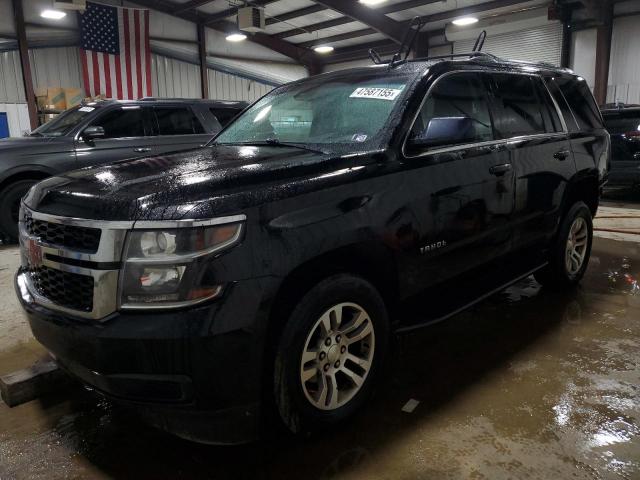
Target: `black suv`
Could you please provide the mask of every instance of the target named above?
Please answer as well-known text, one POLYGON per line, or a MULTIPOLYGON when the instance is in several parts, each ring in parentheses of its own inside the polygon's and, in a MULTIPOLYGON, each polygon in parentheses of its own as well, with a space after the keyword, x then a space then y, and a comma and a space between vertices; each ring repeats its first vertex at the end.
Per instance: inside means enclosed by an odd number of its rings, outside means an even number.
POLYGON ((607 187, 637 187, 640 183, 640 105, 621 105, 606 105, 602 109, 605 125, 611 136, 612 149, 611 168, 607 187))
POLYGON ((32 185, 47 177, 81 167, 98 165, 151 154, 159 155, 203 146, 248 104, 244 102, 205 100, 173 99, 160 100, 146 98, 139 101, 102 101, 83 104, 67 111, 35 130, 27 137, 0 140, 0 203, 3 207, 0 211, 0 235, 17 240, 18 230, 17 225, 20 200, 32 185))
POLYGON ((36 338, 53 353, 62 367, 102 394, 134 406, 155 425, 195 441, 234 443, 253 438, 266 412, 274 411, 296 433, 340 422, 362 407, 381 371, 392 333, 404 332, 438 321, 532 273, 547 287, 566 288, 577 284, 588 266, 593 223, 609 157, 610 140, 587 84, 570 72, 548 66, 503 61, 483 53, 460 59, 422 59, 322 74, 277 88, 243 112, 205 148, 168 156, 156 156, 69 173, 39 182, 25 197, 21 214, 22 266, 16 277, 16 289, 36 338))

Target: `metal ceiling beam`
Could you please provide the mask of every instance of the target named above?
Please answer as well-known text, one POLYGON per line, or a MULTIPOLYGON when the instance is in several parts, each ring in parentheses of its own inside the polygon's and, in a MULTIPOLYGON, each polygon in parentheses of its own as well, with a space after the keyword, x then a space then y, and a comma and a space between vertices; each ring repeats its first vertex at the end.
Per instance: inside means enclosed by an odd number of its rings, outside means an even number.
POLYGON ((180 13, 200 7, 213 2, 215 0, 191 0, 184 3, 178 5, 175 9, 173 13, 176 14, 180 13))
MULTIPOLYGON (((306 33, 310 33, 320 30, 353 22, 353 18, 347 16, 310 25, 303 27, 299 27, 277 34, 278 38, 285 38, 306 33)), ((387 14, 445 1, 446 0, 406 0, 408 1, 385 6, 375 9, 375 12, 385 15, 387 14)), ((293 19, 302 16, 328 9, 322 5, 315 6, 290 12, 287 14, 279 15, 275 21, 267 20, 267 25, 293 19)))
POLYGON ((307 48, 311 48, 317 45, 328 44, 341 41, 378 33, 375 29, 371 28, 363 29, 336 35, 296 44, 301 47, 307 48))
POLYGON ((266 19, 266 24, 267 26, 304 16, 326 10, 328 9, 322 5, 317 4, 311 6, 292 11, 285 13, 272 17, 266 19))
MULTIPOLYGON (((485 3, 453 10, 446 11, 435 14, 421 16, 420 18, 427 23, 435 22, 452 19, 457 17, 480 13, 492 10, 503 8, 516 6, 519 4, 525 3, 531 0, 495 0, 485 3)), ((410 23, 407 20, 405 24, 410 23)))
MULTIPOLYGON (((248 39, 253 42, 259 44, 293 59, 311 70, 316 70, 318 61, 314 54, 308 50, 265 34, 263 33, 248 34, 248 39)), ((167 0, 135 0, 136 4, 174 16, 198 24, 196 25, 204 24, 205 18, 196 11, 186 11, 179 13, 175 13, 175 9, 178 4, 167 0)), ((218 31, 227 32, 238 29, 235 24, 228 22, 219 22, 210 27, 218 31)))
POLYGON ((405 36, 405 28, 403 28, 402 23, 394 20, 388 17, 384 14, 368 7, 358 2, 346 2, 342 0, 312 0, 316 3, 323 5, 348 17, 355 21, 358 21, 377 31, 386 37, 400 44, 405 36))

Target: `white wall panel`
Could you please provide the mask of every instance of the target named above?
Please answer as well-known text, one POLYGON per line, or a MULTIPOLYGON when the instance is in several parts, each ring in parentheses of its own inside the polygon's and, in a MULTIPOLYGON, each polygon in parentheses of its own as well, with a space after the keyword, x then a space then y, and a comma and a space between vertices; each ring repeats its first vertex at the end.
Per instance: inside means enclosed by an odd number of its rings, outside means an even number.
MULTIPOLYGON (((562 41, 562 26, 560 22, 551 22, 547 25, 514 32, 487 36, 484 46, 483 51, 505 58, 534 62, 545 62, 559 66, 561 61, 562 41)), ((454 42, 454 53, 463 53, 471 51, 476 39, 464 40, 454 42)))
POLYGON ((200 98, 201 94, 201 85, 199 71, 199 67, 193 64, 173 59, 155 54, 152 54, 152 87, 153 95, 162 98, 200 98))
POLYGON ((57 48, 43 48, 30 50, 29 54, 32 71, 34 85, 35 89, 56 86, 71 88, 83 88, 81 77, 81 68, 79 55, 79 51, 77 47, 61 47, 57 48))
POLYGON ((571 53, 570 68, 585 79, 592 90, 595 82, 595 66, 596 60, 595 56, 596 46, 596 28, 581 30, 573 33, 571 43, 571 53))
POLYGON ((20 63, 19 54, 17 50, 11 50, 7 51, 0 51, 0 102, 13 103, 18 103, 25 102, 24 88, 20 63))
POLYGON ((208 70, 209 90, 209 96, 211 99, 224 100, 243 100, 251 103, 258 99, 270 91, 274 87, 266 84, 211 69, 208 70))
POLYGON ((23 135, 23 132, 30 132, 30 124, 28 110, 26 103, 0 103, 0 112, 7 112, 7 117, 9 129, 9 133, 11 137, 19 137, 23 135))
POLYGON ((607 99, 608 102, 640 103, 640 63, 639 59, 640 45, 640 15, 615 18, 613 25, 612 50, 610 64, 607 99))

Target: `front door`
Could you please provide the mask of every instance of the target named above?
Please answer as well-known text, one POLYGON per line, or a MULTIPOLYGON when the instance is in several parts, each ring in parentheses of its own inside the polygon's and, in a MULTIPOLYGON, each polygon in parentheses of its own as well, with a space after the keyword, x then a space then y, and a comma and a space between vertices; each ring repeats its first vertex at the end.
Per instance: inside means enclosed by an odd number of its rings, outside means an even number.
POLYGON ((80 167, 110 163, 120 160, 152 155, 156 153, 155 143, 150 123, 148 118, 149 112, 147 107, 135 106, 119 106, 106 111, 96 118, 89 126, 98 126, 104 129, 104 138, 86 139, 80 134, 76 142, 76 151, 78 163, 80 167))
POLYGON ((510 251, 510 221, 514 206, 514 177, 505 141, 496 141, 494 136, 484 73, 457 72, 440 78, 430 91, 413 125, 404 149, 404 164, 408 171, 406 191, 412 198, 409 208, 419 227, 417 248, 404 258, 404 271, 401 276, 405 282, 406 291, 414 291, 456 277, 477 267, 487 265, 510 251))

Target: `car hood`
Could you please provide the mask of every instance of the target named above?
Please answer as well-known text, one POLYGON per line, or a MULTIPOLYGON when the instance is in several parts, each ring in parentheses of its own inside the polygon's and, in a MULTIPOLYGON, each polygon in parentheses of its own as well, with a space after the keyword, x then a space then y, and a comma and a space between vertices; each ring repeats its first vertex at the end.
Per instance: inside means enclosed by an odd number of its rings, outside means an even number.
POLYGON ((105 166, 86 168, 50 178, 36 185, 26 197, 26 204, 35 211, 70 217, 110 220, 165 220, 206 218, 217 215, 234 214, 248 207, 282 195, 289 195, 301 185, 300 181, 292 182, 293 178, 317 178, 353 164, 353 155, 339 156, 282 146, 215 146, 167 155, 124 161, 105 166))
POLYGON ((43 137, 21 137, 0 139, 0 161, 8 155, 26 157, 28 157, 45 152, 53 152, 62 148, 66 150, 73 147, 73 140, 67 137, 43 137))

